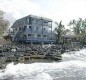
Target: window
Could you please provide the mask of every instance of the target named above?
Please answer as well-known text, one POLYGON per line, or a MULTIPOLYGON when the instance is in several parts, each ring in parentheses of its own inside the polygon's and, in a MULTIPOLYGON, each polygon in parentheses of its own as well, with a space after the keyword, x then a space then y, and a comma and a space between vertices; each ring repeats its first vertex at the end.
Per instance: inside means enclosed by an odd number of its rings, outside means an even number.
POLYGON ((43 35, 43 37, 46 37, 46 35, 43 35))
POLYGON ((45 31, 45 28, 44 29, 45 31))
POLYGON ((24 26, 25 29, 27 26, 24 26))
POLYGON ((24 34, 24 37, 26 37, 26 34, 24 34))
POLYGON ((36 31, 38 28, 39 27, 36 27, 36 31))
POLYGON ((38 27, 36 27, 36 31, 38 31, 38 27))
POLYGON ((48 24, 49 23, 44 21, 44 25, 46 25, 47 27, 48 24))
POLYGON ((24 35, 21 35, 21 37, 26 37, 26 34, 22 34, 24 35))
POLYGON ((41 37, 41 35, 36 35, 39 37, 41 37))
POLYGON ((28 27, 31 28, 31 26, 28 27))
POLYGON ((32 20, 33 19, 29 18, 29 24, 32 24, 32 20))
POLYGON ((19 27, 19 30, 21 30, 21 27, 19 27))
POLYGON ((17 30, 17 29, 18 28, 14 29, 17 30))
POLYGON ((31 35, 32 34, 28 34, 29 38, 31 35))
POLYGON ((30 32, 32 29, 32 27, 30 25, 29 28, 30 32))
POLYGON ((24 26, 23 30, 24 28, 24 31, 27 27, 28 26, 24 26))

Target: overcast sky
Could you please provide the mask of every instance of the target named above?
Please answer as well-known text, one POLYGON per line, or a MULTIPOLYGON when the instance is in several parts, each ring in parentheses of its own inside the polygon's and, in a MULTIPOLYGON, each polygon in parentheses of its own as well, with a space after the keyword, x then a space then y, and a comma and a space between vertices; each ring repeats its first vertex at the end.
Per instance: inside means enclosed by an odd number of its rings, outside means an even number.
POLYGON ((9 22, 13 23, 15 20, 28 15, 31 14, 45 17, 50 18, 54 21, 60 22, 58 21, 62 20, 63 22, 63 24, 67 25, 68 22, 73 19, 78 19, 80 17, 84 19, 85 17, 86 19, 86 0, 0 0, 0 9, 6 12, 6 13, 5 17, 9 20, 11 21, 9 22))

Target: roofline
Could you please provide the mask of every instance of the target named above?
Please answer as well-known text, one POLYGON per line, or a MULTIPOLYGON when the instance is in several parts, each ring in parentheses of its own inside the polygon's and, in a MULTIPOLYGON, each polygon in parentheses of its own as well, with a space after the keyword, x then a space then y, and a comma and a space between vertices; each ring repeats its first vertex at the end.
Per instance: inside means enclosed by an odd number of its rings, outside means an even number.
MULTIPOLYGON (((41 17, 33 15, 29 15, 24 17, 23 17, 15 21, 14 24, 18 21, 22 19, 30 17, 40 19, 51 22, 53 22, 52 19, 47 18, 43 17, 41 17)), ((10 27, 13 28, 13 25, 10 27)))
POLYGON ((53 20, 48 18, 42 17, 41 17, 34 15, 29 15, 25 17, 30 17, 34 18, 41 19, 45 20, 53 22, 51 21, 53 20))

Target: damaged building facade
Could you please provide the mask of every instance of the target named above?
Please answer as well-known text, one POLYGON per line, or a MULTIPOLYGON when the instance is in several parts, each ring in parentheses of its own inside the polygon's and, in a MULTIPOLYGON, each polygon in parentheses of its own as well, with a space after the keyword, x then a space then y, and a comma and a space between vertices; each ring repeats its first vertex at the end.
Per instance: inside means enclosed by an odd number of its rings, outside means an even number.
POLYGON ((30 15, 25 17, 24 17, 15 21, 13 25, 12 24, 13 33, 12 37, 12 41, 19 42, 23 42, 38 43, 55 43, 56 42, 55 38, 55 34, 53 30, 52 29, 52 22, 54 22, 50 19, 42 17, 34 16, 35 15, 30 15))

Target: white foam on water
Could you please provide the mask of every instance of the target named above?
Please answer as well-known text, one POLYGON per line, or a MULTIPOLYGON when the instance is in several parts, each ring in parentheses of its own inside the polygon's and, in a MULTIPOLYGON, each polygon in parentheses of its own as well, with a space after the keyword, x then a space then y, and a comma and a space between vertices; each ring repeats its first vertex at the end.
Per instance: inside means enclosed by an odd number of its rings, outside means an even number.
POLYGON ((44 72, 42 73, 37 74, 37 75, 34 80, 53 80, 53 78, 50 78, 52 77, 48 74, 44 72))
POLYGON ((14 63, 12 63, 8 64, 6 68, 2 70, 0 70, 0 80, 86 80, 86 59, 85 61, 86 53, 86 49, 85 49, 78 51, 74 52, 66 53, 62 55, 63 57, 63 62, 59 62, 47 63, 37 63, 25 64, 21 63, 14 65, 14 63))
POLYGON ((63 61, 74 60, 79 60, 86 61, 86 49, 81 49, 83 50, 77 51, 68 52, 62 55, 62 57, 63 61))

